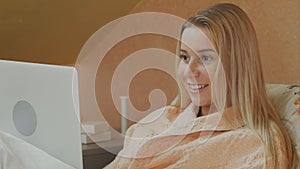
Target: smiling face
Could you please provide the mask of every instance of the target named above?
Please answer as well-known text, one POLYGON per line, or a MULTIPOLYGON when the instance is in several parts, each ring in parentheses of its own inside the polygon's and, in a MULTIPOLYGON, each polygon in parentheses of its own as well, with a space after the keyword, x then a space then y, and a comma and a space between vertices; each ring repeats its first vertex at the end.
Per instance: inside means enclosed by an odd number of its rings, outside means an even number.
POLYGON ((183 31, 181 41, 180 54, 179 52, 180 62, 178 68, 178 76, 182 85, 186 91, 190 98, 193 105, 195 106, 210 107, 211 103, 211 80, 216 70, 218 63, 219 58, 217 53, 210 41, 205 34, 203 30, 195 27, 188 27, 183 31))

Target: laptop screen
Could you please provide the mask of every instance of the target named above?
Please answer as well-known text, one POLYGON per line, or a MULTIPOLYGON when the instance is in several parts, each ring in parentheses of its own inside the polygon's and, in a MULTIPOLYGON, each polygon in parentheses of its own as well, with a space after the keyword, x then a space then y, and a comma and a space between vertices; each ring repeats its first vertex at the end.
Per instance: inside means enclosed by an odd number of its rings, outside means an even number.
POLYGON ((78 169, 82 169, 82 156, 80 126, 79 103, 77 74, 76 69, 72 67, 18 62, 0 60, 0 77, 1 81, 0 86, 0 130, 11 134, 18 137, 50 154, 60 160, 78 169))

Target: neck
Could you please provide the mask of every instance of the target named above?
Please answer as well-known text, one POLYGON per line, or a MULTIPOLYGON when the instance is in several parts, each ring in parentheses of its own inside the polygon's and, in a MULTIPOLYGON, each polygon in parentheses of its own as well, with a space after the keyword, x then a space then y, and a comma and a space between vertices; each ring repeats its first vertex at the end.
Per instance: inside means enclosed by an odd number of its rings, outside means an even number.
MULTIPOLYGON (((205 115, 211 114, 217 112, 217 109, 214 104, 206 106, 201 106, 202 111, 201 112, 202 116, 207 116, 205 115)), ((199 108, 199 106, 194 106, 194 112, 196 112, 196 116, 197 115, 199 108)))

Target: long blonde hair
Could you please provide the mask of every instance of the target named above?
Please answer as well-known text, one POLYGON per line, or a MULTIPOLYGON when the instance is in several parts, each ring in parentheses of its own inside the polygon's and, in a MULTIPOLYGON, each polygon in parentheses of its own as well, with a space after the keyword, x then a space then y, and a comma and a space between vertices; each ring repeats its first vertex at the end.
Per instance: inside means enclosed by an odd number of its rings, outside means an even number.
MULTIPOLYGON (((265 87, 265 81, 262 72, 259 50, 255 30, 250 20, 244 11, 235 5, 226 3, 224 4, 218 4, 201 11, 187 20, 183 26, 181 35, 185 28, 193 25, 206 30, 208 36, 220 57, 223 67, 225 71, 226 83, 225 87, 226 91, 225 105, 237 108, 241 112, 237 116, 251 129, 256 132, 264 144, 265 154, 265 166, 275 166, 277 159, 275 151, 275 134, 276 134, 287 158, 288 162, 288 168, 296 168, 298 164, 298 158, 297 153, 291 139, 282 124, 276 111, 268 98, 265 87)), ((179 79, 178 81, 180 92, 176 99, 171 104, 176 107, 184 108, 190 101, 179 79)), ((179 40, 177 48, 177 55, 181 45, 179 40)), ((216 93, 213 88, 213 93, 216 93)), ((178 60, 176 64, 178 65, 178 60)))

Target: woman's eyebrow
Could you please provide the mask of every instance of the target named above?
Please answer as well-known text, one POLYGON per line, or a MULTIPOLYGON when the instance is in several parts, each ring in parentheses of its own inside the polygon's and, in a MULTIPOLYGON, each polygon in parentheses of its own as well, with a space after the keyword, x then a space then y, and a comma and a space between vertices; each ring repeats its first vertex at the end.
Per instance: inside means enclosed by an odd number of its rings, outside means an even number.
POLYGON ((212 52, 216 51, 210 48, 206 48, 208 49, 203 49, 195 51, 198 53, 207 52, 209 51, 212 52))
MULTIPOLYGON (((214 52, 216 51, 210 48, 208 48, 206 49, 196 50, 197 53, 210 52, 214 52)), ((180 52, 187 53, 188 53, 186 50, 182 49, 180 49, 180 52)))

